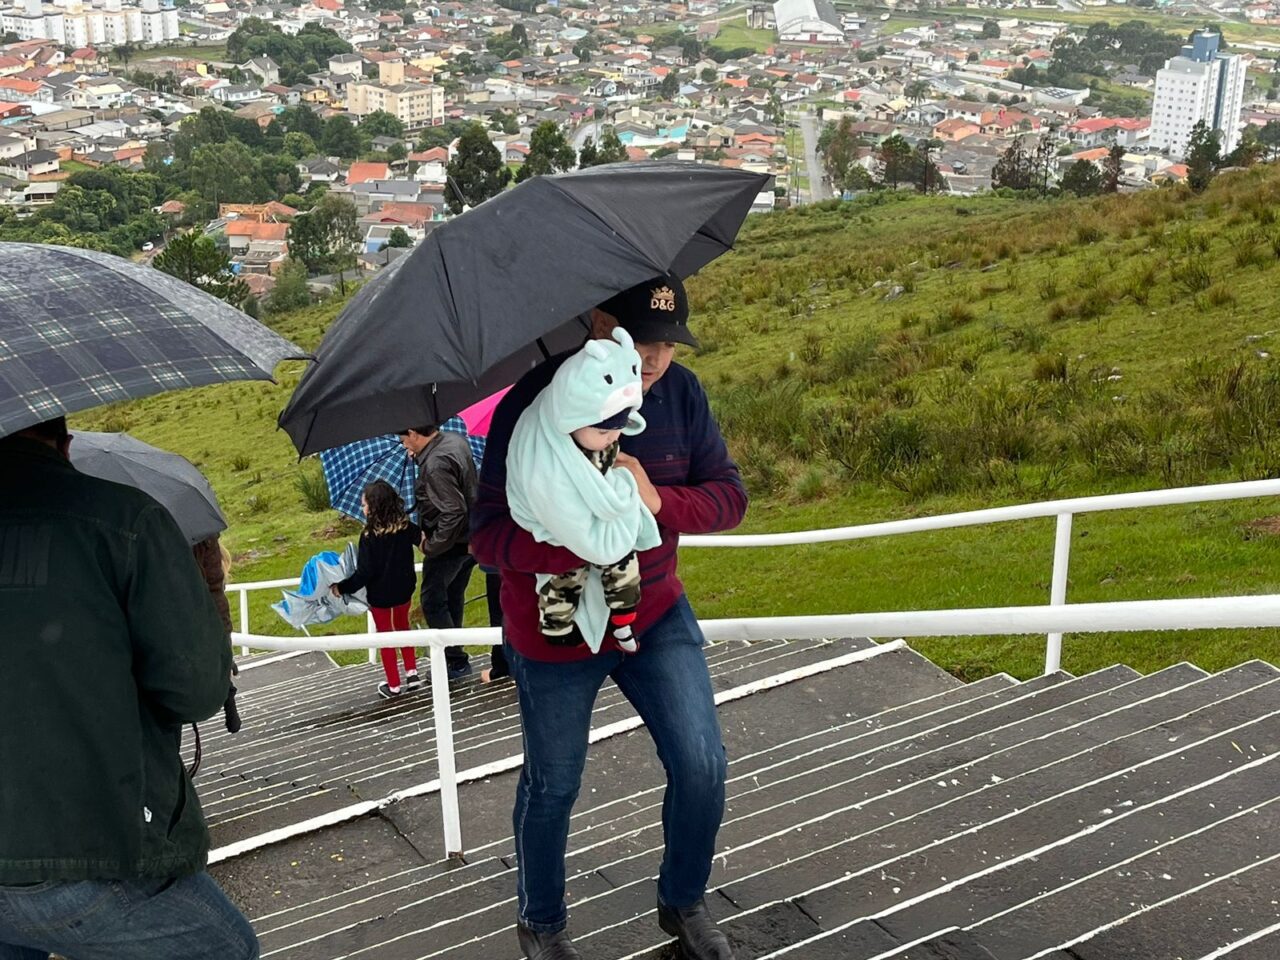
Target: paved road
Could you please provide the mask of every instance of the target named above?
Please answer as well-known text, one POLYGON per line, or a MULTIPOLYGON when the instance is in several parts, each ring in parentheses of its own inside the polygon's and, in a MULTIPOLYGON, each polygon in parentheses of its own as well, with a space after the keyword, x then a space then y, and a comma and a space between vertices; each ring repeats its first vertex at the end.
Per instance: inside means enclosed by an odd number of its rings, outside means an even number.
POLYGON ((809 187, 809 202, 818 202, 832 198, 833 194, 829 184, 826 180, 822 164, 817 152, 818 134, 817 121, 814 115, 806 112, 799 115, 799 123, 803 135, 805 164, 809 187))

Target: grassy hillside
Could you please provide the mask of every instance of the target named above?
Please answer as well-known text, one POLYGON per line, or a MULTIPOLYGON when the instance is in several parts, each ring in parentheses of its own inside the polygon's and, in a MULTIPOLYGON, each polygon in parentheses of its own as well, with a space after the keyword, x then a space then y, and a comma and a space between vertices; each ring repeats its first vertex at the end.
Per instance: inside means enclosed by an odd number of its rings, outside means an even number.
MULTIPOLYGON (((687 359, 706 384, 754 496, 745 531, 799 530, 1074 495, 1278 475, 1280 378, 1271 355, 1277 344, 1273 294, 1280 276, 1280 168, 1259 168, 1221 178, 1200 198, 1176 189, 1083 201, 890 197, 804 208, 751 220, 736 251, 707 269, 690 287, 703 352, 687 359)), ((1053 532, 1047 520, 890 539, 773 550, 686 550, 681 563, 694 604, 707 617, 1042 603, 1047 600, 1053 532)), ((298 478, 315 480, 315 464, 300 464, 273 422, 298 374, 295 364, 278 385, 233 385, 162 397, 81 417, 80 426, 122 430, 188 455, 210 475, 234 524, 228 538, 241 580, 295 575, 303 557, 356 535, 355 525, 307 509, 298 478)), ((1077 517, 1068 599, 1079 601, 1278 592, 1280 509, 1266 501, 1077 517)), ((1180 634, 1067 637, 1063 665, 1077 672, 1122 660, 1146 670, 1187 658, 1213 669, 1257 655, 1280 660, 1280 642, 1273 631, 1207 631, 1180 634)), ((1038 671, 1044 638, 969 638, 917 642, 916 646, 962 676, 1004 669, 1024 677, 1038 671)), ((279 318, 276 328, 305 346, 315 345, 338 303, 279 318)), ((263 597, 255 604, 255 631, 284 633, 263 597)))

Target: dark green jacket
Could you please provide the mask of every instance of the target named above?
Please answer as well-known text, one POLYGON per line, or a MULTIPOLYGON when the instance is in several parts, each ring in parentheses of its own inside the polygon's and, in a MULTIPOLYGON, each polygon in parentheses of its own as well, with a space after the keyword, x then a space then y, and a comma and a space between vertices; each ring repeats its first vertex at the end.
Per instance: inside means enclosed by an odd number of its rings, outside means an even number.
POLYGON ((52 449, 23 439, 0 444, 0 885, 62 880, 177 876, 204 868, 209 838, 199 803, 178 753, 182 724, 208 718, 221 707, 228 691, 232 649, 185 538, 164 508, 139 490, 82 475, 52 449))

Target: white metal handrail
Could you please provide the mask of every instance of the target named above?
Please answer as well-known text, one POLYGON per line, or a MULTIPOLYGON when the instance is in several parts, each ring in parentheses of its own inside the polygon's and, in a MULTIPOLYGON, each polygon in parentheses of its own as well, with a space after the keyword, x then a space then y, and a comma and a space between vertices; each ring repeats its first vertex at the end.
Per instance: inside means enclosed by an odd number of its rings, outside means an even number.
MULTIPOLYGON (((850 635, 880 638, 1047 633, 1045 673, 1060 669, 1062 635, 1071 632, 1270 627, 1280 626, 1280 596, 1211 598, 1078 604, 1066 604, 1072 522, 1075 514, 1280 495, 1280 480, 1264 480, 1057 500, 912 519, 789 533, 685 536, 681 546, 714 548, 788 546, 836 542, 1055 516, 1055 544, 1049 606, 992 608, 712 620, 700 622, 708 640, 800 639, 850 635)), ((299 638, 249 634, 249 591, 297 586, 297 578, 227 585, 228 592, 239 592, 240 631, 233 634, 233 643, 269 650, 338 650, 367 647, 371 663, 378 648, 414 645, 430 647, 440 787, 447 854, 462 851, 451 711, 444 647, 501 644, 501 629, 416 630, 375 635, 370 617, 368 633, 299 638)))
MULTIPOLYGON (((802 545, 836 542, 1050 517, 1056 517, 1055 542, 1050 594, 1050 605, 1066 605, 1073 517, 1077 514, 1238 499, 1280 496, 1280 480, 1260 480, 1063 499, 934 516, 807 531, 761 534, 690 535, 681 538, 681 547, 735 548, 802 545)), ((240 630, 246 633, 249 625, 248 591, 298 586, 298 578, 227 585, 227 592, 239 592, 240 630)), ((1060 670, 1062 632, 1049 632, 1046 638, 1045 673, 1060 670)), ((369 648, 372 663, 374 646, 369 648)), ((349 649, 341 647, 327 647, 323 649, 349 649)), ((371 619, 367 627, 373 632, 371 619)))
MULTIPOLYGON (((700 620, 702 630, 708 641, 824 638, 847 635, 880 638, 975 635, 1012 635, 1045 632, 1079 632, 1280 627, 1280 595, 1047 605, 1034 607, 971 608, 814 616, 700 620)), ((379 647, 415 645, 430 647, 433 706, 437 745, 438 776, 446 856, 463 852, 449 688, 445 647, 463 645, 492 645, 502 642, 499 628, 469 628, 452 630, 415 630, 375 635, 359 634, 312 638, 290 638, 235 634, 234 640, 273 650, 345 649, 372 641, 379 647)))

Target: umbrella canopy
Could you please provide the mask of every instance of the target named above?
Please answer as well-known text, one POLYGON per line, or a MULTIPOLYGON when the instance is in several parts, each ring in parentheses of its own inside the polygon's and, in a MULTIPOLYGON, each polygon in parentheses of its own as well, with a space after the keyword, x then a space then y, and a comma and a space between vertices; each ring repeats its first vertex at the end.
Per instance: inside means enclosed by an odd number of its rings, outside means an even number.
POLYGON ((179 455, 154 447, 123 433, 76 432, 71 447, 71 463, 82 473, 138 488, 151 496, 168 510, 189 542, 194 545, 226 529, 228 525, 209 482, 195 466, 179 455))
POLYGON ((416 466, 396 435, 388 434, 321 451, 320 458, 332 506, 343 514, 361 522, 365 520, 360 503, 364 489, 372 482, 382 480, 390 484, 400 496, 407 511, 413 510, 415 497, 416 466))
POLYGON ((281 359, 305 359, 308 355, 261 324, 222 301, 156 269, 97 251, 49 245, 0 242, 0 425, 1 437, 46 420, 107 403, 229 380, 254 379, 269 380, 281 359))
POLYGON ((511 388, 509 386, 462 410, 458 415, 464 422, 470 435, 474 437, 487 437, 491 424, 493 414, 501 400, 511 388))
POLYGON ((329 330, 318 352, 318 363, 306 372, 279 421, 303 455, 374 434, 444 419, 517 379, 545 356, 580 344, 587 326, 579 316, 618 292, 669 270, 685 278, 729 249, 756 196, 771 182, 768 176, 706 165, 652 161, 599 166, 563 175, 533 178, 433 231, 412 253, 399 259, 360 291, 329 330))

